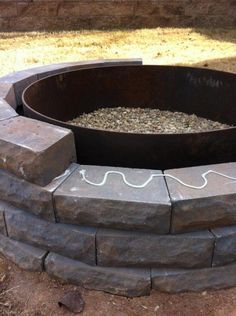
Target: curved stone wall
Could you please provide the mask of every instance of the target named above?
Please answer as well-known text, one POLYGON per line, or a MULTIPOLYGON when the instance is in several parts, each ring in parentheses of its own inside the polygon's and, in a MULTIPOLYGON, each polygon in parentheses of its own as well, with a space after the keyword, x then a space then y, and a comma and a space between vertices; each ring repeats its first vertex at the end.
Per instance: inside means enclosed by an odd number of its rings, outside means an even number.
POLYGON ((144 183, 152 173, 167 174, 177 177, 187 183, 197 186, 202 184, 201 175, 209 169, 236 178, 236 163, 230 163, 162 171, 78 165, 76 161, 72 132, 63 128, 20 116, 14 111, 21 103, 21 95, 24 88, 30 83, 46 75, 55 74, 69 70, 95 66, 141 64, 141 60, 129 60, 117 61, 105 60, 101 61, 53 65, 25 71, 0 78, 0 252, 22 268, 34 271, 45 271, 51 276, 92 289, 101 290, 120 295, 133 296, 148 295, 152 288, 167 292, 196 291, 206 289, 217 289, 236 285, 236 189, 235 182, 215 174, 209 175, 207 187, 197 190, 184 186, 170 177, 157 177, 143 189, 136 189, 125 185, 120 177, 113 177, 102 187, 91 186, 82 179, 80 170, 86 170, 86 177, 93 182, 99 182, 108 170, 122 171, 129 181, 137 184, 144 183))
POLYGON ((211 26, 234 27, 236 22, 235 7, 235 0, 220 0, 222 1, 206 0, 195 1, 181 0, 176 1, 170 0, 104 0, 82 0, 78 1, 64 0, 57 0, 49 1, 39 0, 35 1, 9 0, 7 1, 0 1, 0 31, 7 31, 11 30, 20 31, 67 29, 92 28, 139 27, 174 26, 211 26))

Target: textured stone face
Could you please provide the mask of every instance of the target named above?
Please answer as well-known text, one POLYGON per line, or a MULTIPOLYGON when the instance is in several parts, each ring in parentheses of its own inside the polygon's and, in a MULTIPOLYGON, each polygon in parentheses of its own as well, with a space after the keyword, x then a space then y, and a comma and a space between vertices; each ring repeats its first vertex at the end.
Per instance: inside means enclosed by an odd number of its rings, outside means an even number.
POLYGON ((76 158, 73 134, 69 130, 62 128, 53 126, 49 124, 23 117, 16 117, 11 119, 0 122, 0 168, 8 170, 16 175, 29 181, 43 186, 47 185, 53 179, 64 171, 76 158))
POLYGON ((61 185, 54 195, 56 212, 57 217, 61 222, 104 227, 109 227, 134 230, 147 230, 165 234, 169 232, 170 218, 170 204, 165 182, 163 178, 156 178, 143 189, 131 188, 124 183, 120 175, 114 174, 109 175, 106 184, 103 186, 99 187, 88 184, 83 180, 79 172, 82 168, 86 170, 86 177, 91 181, 97 183, 102 181, 106 171, 111 170, 120 171, 124 173, 128 181, 135 184, 141 184, 148 180, 149 176, 154 173, 160 174, 160 171, 135 169, 93 166, 80 166, 80 168, 61 185))
POLYGON ((5 218, 9 237, 17 240, 22 241, 49 251, 54 251, 60 254, 83 261, 92 265, 95 265, 95 229, 83 227, 83 228, 70 225, 66 225, 55 223, 45 221, 21 211, 10 211, 5 213, 5 218))
POLYGON ((5 171, 0 169, 0 199, 16 206, 17 207, 22 208, 33 214, 40 216, 49 220, 55 221, 54 209, 53 204, 52 194, 59 185, 77 168, 77 164, 71 164, 67 170, 59 177, 53 180, 51 183, 44 187, 37 186, 22 179, 18 178, 11 174, 5 171))
POLYGON ((14 89, 13 84, 9 83, 5 83, 0 81, 0 98, 5 100, 11 107, 15 109, 16 107, 16 101, 14 89))
POLYGON ((117 27, 122 27, 126 26, 131 27, 186 26, 211 26, 235 27, 235 1, 229 1, 225 0, 219 1, 209 0, 207 1, 201 0, 197 2, 182 0, 175 1, 161 0, 111 0, 83 0, 77 1, 67 0, 57 1, 59 0, 49 1, 40 0, 34 1, 17 1, 9 0, 0 2, 0 21, 3 31, 8 31, 12 30, 16 31, 43 30, 47 29, 52 30, 78 29, 80 27, 100 28, 117 27))
POLYGON ((152 234, 146 234, 100 229, 97 234, 97 259, 98 265, 105 266, 115 266, 138 267, 142 267, 146 266, 151 267, 177 267, 181 268, 204 267, 210 267, 213 252, 214 238, 212 234, 206 231, 202 232, 197 232, 178 235, 168 235, 164 236, 152 234))
POLYGON ((236 280, 236 263, 231 265, 223 266, 223 267, 188 270, 183 270, 153 269, 151 273, 152 277, 152 288, 157 290, 166 292, 171 293, 176 293, 188 291, 200 291, 210 289, 214 290, 219 289, 235 286, 236 280))
MULTIPOLYGON (((173 233, 197 230, 205 228, 211 228, 219 226, 224 226, 236 224, 236 185, 235 181, 213 174, 207 175, 208 185, 204 188, 200 190, 185 187, 176 181, 167 177, 166 179, 172 203, 172 226, 171 230, 173 233)), ((228 163, 224 164, 220 164, 178 169, 166 170, 164 174, 170 174, 177 177, 186 183, 196 186, 203 185, 203 180, 200 175, 209 170, 213 170, 227 175, 232 177, 236 177, 236 163, 228 163)))
POLYGON ((21 105, 22 103, 22 93, 24 89, 32 83, 37 80, 37 77, 31 73, 24 70, 22 71, 12 73, 0 78, 0 82, 4 83, 8 83, 13 85, 16 99, 16 103, 17 105, 21 105))
POLYGON ((23 243, 16 241, 4 236, 4 235, 0 234, 0 253, 23 269, 29 270, 32 271, 42 271, 43 269, 43 262, 46 255, 46 251, 39 249, 23 243))
POLYGON ((15 111, 7 102, 0 98, 0 121, 14 117, 18 115, 15 111))
POLYGON ((52 199, 52 193, 39 186, 30 183, 22 179, 16 177, 11 174, 0 169, 0 199, 13 204, 18 207, 26 209, 29 212, 47 219, 53 220, 55 221, 52 199))
POLYGON ((236 261, 236 225, 231 227, 217 228, 212 230, 212 233, 216 236, 214 253, 212 265, 215 266, 219 266, 227 264, 236 261))
POLYGON ((149 294, 151 285, 150 280, 150 271, 145 269, 136 269, 112 268, 92 267, 81 262, 64 257, 61 256, 54 253, 50 253, 45 260, 45 264, 46 272, 50 275, 84 287, 88 289, 100 290, 114 294, 120 295, 124 295, 129 297, 147 295, 149 294))

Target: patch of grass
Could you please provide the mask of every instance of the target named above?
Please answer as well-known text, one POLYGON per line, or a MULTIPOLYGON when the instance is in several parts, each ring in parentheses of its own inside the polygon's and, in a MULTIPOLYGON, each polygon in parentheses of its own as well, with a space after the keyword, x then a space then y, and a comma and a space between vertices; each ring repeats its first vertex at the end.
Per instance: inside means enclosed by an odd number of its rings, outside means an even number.
POLYGON ((0 75, 30 67, 53 63, 105 58, 129 58, 142 57, 145 64, 176 64, 195 65, 227 70, 236 72, 236 30, 230 29, 202 29, 180 28, 156 28, 154 29, 122 30, 110 31, 99 31, 93 30, 89 31, 57 32, 0 33, 0 75))

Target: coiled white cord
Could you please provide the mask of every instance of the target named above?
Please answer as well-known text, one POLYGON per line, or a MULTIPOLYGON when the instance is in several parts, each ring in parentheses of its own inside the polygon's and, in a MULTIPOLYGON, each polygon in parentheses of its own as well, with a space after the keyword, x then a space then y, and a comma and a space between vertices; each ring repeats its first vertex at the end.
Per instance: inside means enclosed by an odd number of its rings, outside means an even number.
POLYGON ((101 182, 97 183, 91 181, 86 178, 86 170, 80 170, 80 174, 81 174, 83 180, 88 184, 95 186, 101 186, 105 185, 106 182, 109 174, 117 174, 121 176, 123 180, 124 183, 128 186, 134 188, 141 189, 145 187, 151 182, 154 177, 167 177, 171 178, 175 180, 182 185, 186 187, 198 190, 202 189, 206 187, 208 183, 207 176, 208 175, 212 173, 228 179, 236 181, 236 178, 211 170, 209 170, 201 175, 201 179, 202 178, 204 182, 202 185, 198 186, 191 185, 184 182, 178 178, 170 174, 154 174, 150 175, 149 179, 142 184, 139 185, 133 184, 127 181, 125 176, 123 172, 116 171, 112 170, 105 172, 103 179, 101 182))

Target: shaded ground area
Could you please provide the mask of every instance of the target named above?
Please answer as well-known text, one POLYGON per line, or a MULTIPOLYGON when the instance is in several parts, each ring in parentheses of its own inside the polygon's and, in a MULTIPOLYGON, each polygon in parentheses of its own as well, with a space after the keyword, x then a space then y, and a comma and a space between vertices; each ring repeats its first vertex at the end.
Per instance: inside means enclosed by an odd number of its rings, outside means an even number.
POLYGON ((8 261, 0 257, 0 316, 7 316, 11 315, 18 316, 38 316, 73 315, 73 314, 58 306, 58 300, 69 290, 79 290, 85 302, 85 308, 82 316, 103 316, 107 315, 116 316, 155 316, 159 315, 164 316, 198 316, 202 315, 207 316, 211 315, 218 316, 231 316, 236 315, 236 288, 224 290, 196 293, 185 293, 177 295, 171 295, 152 291, 151 296, 131 299, 112 295, 97 291, 90 291, 70 285, 66 285, 51 279, 44 273, 32 273, 23 271, 8 261))

